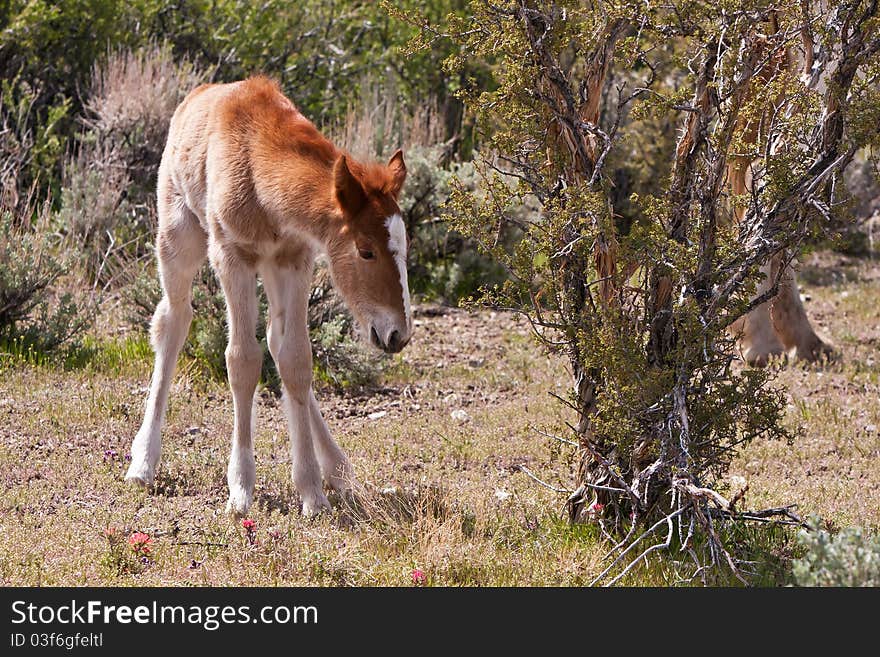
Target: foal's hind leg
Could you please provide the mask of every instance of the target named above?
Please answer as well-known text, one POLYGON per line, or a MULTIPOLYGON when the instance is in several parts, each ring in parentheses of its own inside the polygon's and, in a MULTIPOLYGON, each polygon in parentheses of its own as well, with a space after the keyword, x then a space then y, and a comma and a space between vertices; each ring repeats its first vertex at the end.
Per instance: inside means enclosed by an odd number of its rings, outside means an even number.
POLYGON ((161 454, 161 431, 169 392, 178 356, 187 336, 192 317, 191 300, 192 281, 206 256, 206 236, 196 216, 184 206, 182 200, 160 183, 159 207, 160 223, 156 244, 156 249, 163 296, 155 311, 151 326, 151 341, 155 354, 155 363, 143 422, 131 446, 131 464, 124 479, 147 486, 152 484, 161 454))
POLYGON ((329 429, 321 413, 313 391, 310 392, 310 411, 313 441, 324 480, 335 490, 343 495, 350 492, 358 492, 359 485, 355 477, 353 467, 346 455, 333 439, 329 429))
POLYGON ((228 314, 229 340, 225 355, 229 382, 233 397, 234 415, 234 427, 227 478, 230 493, 226 511, 239 515, 246 514, 252 502, 255 482, 255 463, 253 443, 253 399, 262 364, 262 350, 256 338, 258 307, 256 291, 256 271, 254 266, 240 259, 234 251, 228 251, 219 245, 212 245, 210 251, 211 262, 220 280, 226 301, 228 314))

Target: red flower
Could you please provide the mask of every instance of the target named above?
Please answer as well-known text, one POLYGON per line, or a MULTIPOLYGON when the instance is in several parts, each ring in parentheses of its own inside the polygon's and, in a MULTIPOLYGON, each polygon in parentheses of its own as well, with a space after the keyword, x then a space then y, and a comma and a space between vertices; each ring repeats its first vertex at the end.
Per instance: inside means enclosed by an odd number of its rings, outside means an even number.
POLYGON ((134 552, 138 554, 146 555, 150 553, 150 544, 152 543, 152 539, 146 534, 142 532, 133 532, 128 539, 128 542, 134 552))
POLYGON ((242 527, 249 533, 255 532, 256 525, 255 521, 251 519, 247 518, 242 520, 242 527))
POLYGON ((425 574, 422 570, 418 569, 414 569, 412 572, 412 579, 413 583, 420 586, 425 584, 427 579, 425 574))
POLYGON ((601 512, 604 508, 604 504, 602 504, 597 502, 593 504, 592 504, 590 508, 593 512, 597 513, 601 512))

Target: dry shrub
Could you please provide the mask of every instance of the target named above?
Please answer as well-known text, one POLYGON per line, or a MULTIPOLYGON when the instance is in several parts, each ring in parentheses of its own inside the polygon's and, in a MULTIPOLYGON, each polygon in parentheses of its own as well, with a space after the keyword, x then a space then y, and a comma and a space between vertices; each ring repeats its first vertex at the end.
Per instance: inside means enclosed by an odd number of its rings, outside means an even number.
POLYGON ((84 129, 77 151, 69 154, 64 167, 62 203, 57 222, 59 231, 68 237, 89 277, 106 286, 117 282, 121 274, 146 253, 155 225, 155 182, 170 120, 175 109, 188 92, 204 79, 203 73, 186 60, 175 62, 169 47, 154 44, 141 50, 111 52, 103 63, 95 67, 89 97, 85 104, 88 115, 82 122, 84 129))
POLYGON ((23 172, 28 168, 33 155, 34 139, 29 124, 28 118, 32 110, 33 98, 24 97, 17 104, 12 97, 11 89, 5 83, 0 91, 0 198, 4 203, 4 207, 13 207, 18 205, 20 200, 20 190, 19 183, 23 172))
POLYGON ((360 494, 346 497, 343 506, 346 519, 352 523, 369 525, 393 535, 407 533, 406 527, 413 525, 423 526, 454 521, 463 522, 462 518, 470 519, 469 514, 450 505, 447 500, 448 491, 432 485, 418 485, 414 488, 389 487, 380 489, 367 484, 360 494))
POLYGON ((7 209, 14 207, 19 214, 28 209, 35 195, 41 196, 51 185, 63 153, 64 138, 60 127, 64 122, 71 104, 67 98, 55 105, 44 107, 39 106, 40 89, 17 77, 0 80, 0 196, 7 209))
POLYGON ((205 80, 206 74, 187 60, 175 61, 170 46, 154 44, 136 51, 125 50, 110 53, 105 62, 95 67, 89 97, 85 104, 88 117, 84 121, 85 126, 104 141, 110 141, 119 145, 125 156, 125 162, 130 171, 146 172, 154 179, 163 151, 170 120, 177 106, 189 92, 205 80))
POLYGON ((68 267, 65 255, 58 255, 54 236, 50 229, 51 205, 49 201, 37 204, 32 197, 14 207, 0 203, 0 339, 3 355, 15 354, 29 358, 33 355, 50 352, 69 342, 89 326, 93 317, 89 304, 77 302, 71 294, 60 291, 57 285, 68 267))
POLYGON ((362 87, 359 105, 351 106, 341 120, 329 127, 328 132, 331 139, 358 157, 367 158, 378 158, 389 157, 397 148, 402 147, 407 151, 411 149, 435 147, 443 141, 445 128, 436 98, 428 98, 411 112, 406 112, 398 101, 398 92, 392 83, 383 86, 365 83, 362 87))
POLYGON ((97 141, 89 144, 68 157, 65 163, 62 193, 62 207, 59 214, 64 232, 74 236, 81 242, 90 243, 106 235, 110 241, 120 225, 127 222, 131 213, 128 191, 132 183, 132 179, 121 152, 117 145, 107 141, 97 141))

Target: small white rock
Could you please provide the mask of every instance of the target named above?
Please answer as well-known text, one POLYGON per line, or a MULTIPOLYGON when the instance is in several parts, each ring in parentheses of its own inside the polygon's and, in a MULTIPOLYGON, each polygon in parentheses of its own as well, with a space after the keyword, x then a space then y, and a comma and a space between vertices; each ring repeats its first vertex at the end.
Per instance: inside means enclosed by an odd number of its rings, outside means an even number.
POLYGON ((387 415, 387 411, 379 411, 371 413, 367 416, 369 420, 376 420, 381 418, 387 415))
POLYGON ((469 421, 470 417, 466 411, 462 409, 455 409, 450 413, 450 417, 454 420, 458 422, 464 422, 469 421))
POLYGON ((499 501, 503 501, 510 497, 510 493, 500 488, 495 488, 494 495, 499 501))

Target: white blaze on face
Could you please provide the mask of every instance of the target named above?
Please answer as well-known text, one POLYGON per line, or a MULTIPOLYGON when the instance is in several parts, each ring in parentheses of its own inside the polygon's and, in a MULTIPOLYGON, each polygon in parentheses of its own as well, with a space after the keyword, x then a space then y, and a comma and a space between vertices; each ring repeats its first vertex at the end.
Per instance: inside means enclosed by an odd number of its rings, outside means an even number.
POLYGON ((411 312, 406 263, 406 231, 404 223, 399 214, 394 214, 387 219, 385 224, 389 232, 389 250, 394 258, 398 268, 402 291, 406 325, 408 329, 411 327, 411 312))

